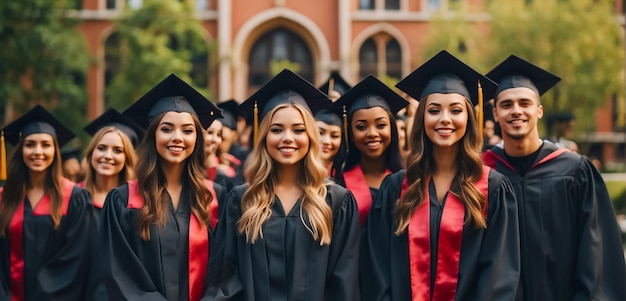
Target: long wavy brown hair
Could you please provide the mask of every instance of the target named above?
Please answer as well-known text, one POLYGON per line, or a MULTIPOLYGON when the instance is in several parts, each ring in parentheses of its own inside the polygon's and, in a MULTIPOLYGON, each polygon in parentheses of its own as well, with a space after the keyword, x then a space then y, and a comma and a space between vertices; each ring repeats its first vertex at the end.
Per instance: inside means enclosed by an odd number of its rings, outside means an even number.
MULTIPOLYGON (((24 143, 27 136, 19 140, 8 161, 7 180, 5 181, 0 204, 0 237, 4 237, 7 228, 16 210, 20 203, 25 201, 26 191, 32 187, 32 183, 29 174, 28 168, 23 159, 23 153, 24 143)), ((52 139, 55 151, 53 162, 47 169, 44 184, 44 192, 49 196, 51 203, 51 216, 55 231, 60 226, 62 215, 61 209, 62 205, 62 172, 60 150, 58 143, 56 139, 52 139)))
MULTIPOLYGON (((457 174, 452 181, 450 191, 458 196, 462 201, 466 210, 465 225, 472 223, 478 228, 486 228, 486 223, 483 213, 486 203, 486 196, 474 185, 482 177, 482 162, 480 154, 482 143, 482 138, 479 133, 478 122, 470 103, 466 100, 466 110, 468 114, 468 121, 466 133, 458 143, 460 143, 456 157, 457 174)), ((434 174, 436 167, 433 155, 433 144, 426 134, 424 127, 424 116, 428 97, 419 102, 409 140, 409 146, 411 150, 407 158, 406 178, 409 185, 403 197, 396 202, 396 214, 398 225, 395 234, 400 235, 406 230, 410 219, 416 209, 423 201, 428 184, 426 180, 434 174)))
MULTIPOLYGON (((170 199, 167 195, 164 172, 160 167, 161 158, 156 149, 155 133, 162 118, 167 112, 165 112, 154 118, 149 125, 142 141, 138 147, 137 152, 138 158, 142 158, 137 165, 137 187, 144 200, 144 205, 139 211, 137 217, 137 226, 141 236, 145 240, 150 240, 150 227, 155 223, 160 231, 166 224, 169 209, 170 199)), ((182 176, 183 191, 188 195, 181 195, 181 199, 185 198, 190 200, 191 210, 202 225, 210 225, 210 213, 207 206, 214 199, 204 180, 205 166, 205 160, 203 128, 196 116, 192 115, 197 136, 193 152, 185 161, 182 176)))
POLYGON ((94 151, 103 137, 109 133, 115 133, 119 135, 122 141, 123 149, 125 156, 125 161, 124 166, 118 175, 118 186, 120 186, 135 178, 135 165, 137 161, 136 153, 131 141, 128 136, 114 126, 108 126, 102 128, 94 134, 85 151, 88 168, 85 180, 85 187, 88 191, 92 192, 96 190, 96 172, 91 163, 94 151))
POLYGON ((306 132, 309 138, 309 149, 306 155, 301 161, 301 176, 298 180, 298 184, 304 192, 300 209, 300 217, 302 222, 312 235, 314 240, 319 240, 320 245, 330 244, 331 240, 333 223, 332 211, 326 200, 327 189, 325 185, 325 179, 327 175, 326 169, 320 158, 320 139, 318 130, 315 125, 315 121, 311 113, 300 105, 294 104, 283 104, 276 107, 264 117, 259 126, 259 136, 254 143, 254 147, 245 164, 245 177, 250 186, 244 194, 241 201, 242 216, 239 221, 239 232, 246 235, 247 241, 253 244, 259 237, 263 239, 262 224, 270 218, 275 198, 274 187, 278 179, 275 164, 268 152, 266 144, 266 136, 269 132, 272 118, 278 110, 288 107, 294 107, 299 111, 304 121, 306 132), (304 218, 308 216, 308 222, 304 218))

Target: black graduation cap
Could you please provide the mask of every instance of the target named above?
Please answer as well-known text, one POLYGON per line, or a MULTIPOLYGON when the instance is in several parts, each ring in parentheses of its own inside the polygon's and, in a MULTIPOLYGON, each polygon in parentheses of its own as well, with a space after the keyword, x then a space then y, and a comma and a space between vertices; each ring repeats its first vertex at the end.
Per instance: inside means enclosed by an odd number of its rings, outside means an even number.
POLYGON ((213 103, 184 81, 174 74, 171 74, 160 82, 122 113, 142 127, 146 129, 152 119, 164 112, 188 112, 198 117, 203 127, 207 128, 213 120, 222 117, 221 112, 213 103))
POLYGON ((486 100, 491 99, 498 85, 491 80, 473 69, 445 50, 442 50, 395 85, 412 97, 421 101, 427 96, 434 93, 454 93, 462 95, 471 102, 474 106, 479 105, 480 99, 478 89, 479 82, 482 89, 482 94, 486 100))
POLYGON ((61 152, 61 157, 62 161, 66 161, 70 159, 74 158, 80 161, 80 155, 82 151, 80 147, 71 147, 73 148, 62 149, 61 152))
POLYGON ((21 137, 25 137, 32 134, 41 133, 51 134, 57 141, 60 148, 75 137, 75 134, 59 120, 51 114, 44 108, 41 105, 37 105, 20 117, 4 127, 2 130, 7 141, 15 146, 21 137))
POLYGON ((332 71, 327 81, 322 85, 318 89, 327 94, 329 94, 331 89, 337 91, 342 95, 344 94, 353 87, 342 77, 338 71, 332 71), (332 83, 332 88, 331 86, 332 83))
POLYGON ((519 87, 525 87, 534 90, 539 96, 543 94, 559 82, 561 79, 557 76, 537 66, 514 55, 510 55, 510 56, 485 75, 499 84, 499 86, 494 96, 507 89, 519 87))
POLYGON ((239 103, 233 99, 232 99, 216 104, 222 111, 223 118, 221 120, 222 124, 232 130, 237 130, 237 125, 238 109, 239 103))
POLYGON ((112 126, 123 132, 131 141, 134 146, 136 146, 143 136, 144 130, 138 125, 115 109, 111 108, 83 128, 88 134, 93 137, 99 130, 107 126, 112 126))
POLYGON ((256 106, 259 113, 259 119, 261 119, 276 106, 283 103, 291 103, 301 105, 308 109, 314 114, 331 104, 331 102, 327 95, 319 90, 309 82, 298 75, 287 69, 284 69, 247 99, 239 106, 239 111, 244 114, 247 121, 251 124, 254 118, 254 110, 256 106))
POLYGON ((340 115, 337 114, 337 113, 327 109, 322 109, 322 110, 315 114, 314 118, 318 121, 321 121, 329 125, 342 126, 343 123, 340 115))
POLYGON ((374 76, 370 74, 349 90, 345 94, 329 107, 329 109, 339 114, 347 113, 347 115, 351 115, 356 110, 374 107, 381 107, 387 110, 394 116, 403 108, 407 106, 408 102, 402 97, 388 87, 374 76))

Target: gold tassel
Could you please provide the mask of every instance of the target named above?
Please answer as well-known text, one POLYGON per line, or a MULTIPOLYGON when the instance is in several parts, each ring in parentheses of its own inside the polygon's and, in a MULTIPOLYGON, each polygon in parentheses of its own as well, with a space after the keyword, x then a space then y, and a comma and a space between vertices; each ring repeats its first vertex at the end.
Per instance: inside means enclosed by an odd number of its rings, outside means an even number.
POLYGON ((332 90, 333 92, 334 86, 334 78, 331 77, 329 80, 328 94, 329 96, 332 90))
POLYGON ((483 95, 482 87, 480 81, 478 81, 478 114, 479 132, 481 140, 482 142, 483 137, 484 117, 483 95))
POLYGON ((348 145, 348 120, 346 108, 346 105, 343 105, 343 113, 342 115, 343 119, 343 123, 344 137, 346 148, 348 145))
POLYGON ((258 137, 258 125, 259 127, 258 120, 258 108, 257 101, 255 100, 253 112, 253 132, 254 140, 252 141, 253 145, 255 144, 258 137))
POLYGON ((7 165, 6 150, 4 132, 3 130, 0 136, 0 181, 5 181, 7 178, 7 165))

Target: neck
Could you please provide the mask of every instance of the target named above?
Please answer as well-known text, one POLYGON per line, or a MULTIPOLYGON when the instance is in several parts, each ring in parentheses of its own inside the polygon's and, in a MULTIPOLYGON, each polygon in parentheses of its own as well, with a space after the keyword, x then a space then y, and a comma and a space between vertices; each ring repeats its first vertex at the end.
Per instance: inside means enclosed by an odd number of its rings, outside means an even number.
POLYGON ((162 163, 160 166, 162 172, 165 178, 165 182, 166 186, 177 185, 181 185, 182 181, 181 178, 183 171, 185 162, 182 162, 178 164, 174 164, 162 163))
POLYGON ((457 145, 452 147, 442 148, 433 148, 433 155, 435 163, 436 168, 435 173, 441 175, 449 174, 456 170, 456 158, 458 151, 457 145))
POLYGON ((289 184, 297 185, 298 178, 300 177, 300 169, 301 171, 300 163, 296 164, 287 166, 277 166, 277 173, 276 171, 277 179, 277 184, 286 185, 284 184, 291 185, 289 184))
POLYGON ((385 156, 383 153, 383 155, 375 159, 363 156, 362 155, 361 160, 359 164, 364 174, 368 174, 385 172, 387 168, 385 163, 385 156), (362 162, 367 162, 367 164, 362 164, 362 162))
POLYGON ((540 148, 542 144, 542 140, 536 135, 529 135, 521 139, 514 139, 511 137, 503 134, 504 149, 506 154, 513 157, 520 157, 529 155, 535 152, 540 148))
POLYGON ((96 192, 107 192, 119 186, 120 186, 119 179, 119 175, 104 176, 102 175, 96 175, 95 180, 95 188, 96 192))
POLYGON ((208 154, 207 159, 207 166, 210 167, 216 167, 220 165, 220 162, 216 154, 214 153, 210 154, 208 154))
POLYGON ((31 188, 38 189, 43 189, 44 187, 45 179, 46 175, 46 171, 41 172, 37 172, 29 171, 29 173, 31 188))

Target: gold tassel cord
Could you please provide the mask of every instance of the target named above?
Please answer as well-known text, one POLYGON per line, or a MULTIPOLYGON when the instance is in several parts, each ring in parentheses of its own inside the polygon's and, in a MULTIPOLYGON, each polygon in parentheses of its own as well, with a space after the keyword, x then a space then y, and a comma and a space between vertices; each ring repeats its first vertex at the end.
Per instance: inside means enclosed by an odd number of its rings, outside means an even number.
POLYGON ((329 80, 328 94, 329 96, 332 90, 333 92, 334 86, 334 78, 331 77, 329 80))
POLYGON ((343 125, 344 137, 346 148, 348 145, 348 120, 346 108, 346 105, 343 105, 343 115, 342 113, 343 121, 343 125))
POLYGON ((7 165, 6 150, 4 132, 3 130, 0 136, 0 181, 5 181, 7 178, 7 165))
POLYGON ((252 142, 254 145, 256 142, 257 137, 258 139, 258 125, 259 127, 258 120, 258 108, 257 101, 255 100, 253 112, 253 133, 254 139, 252 142))
POLYGON ((480 138, 483 139, 484 116, 483 95, 482 87, 480 81, 478 81, 478 114, 479 132, 480 138))

